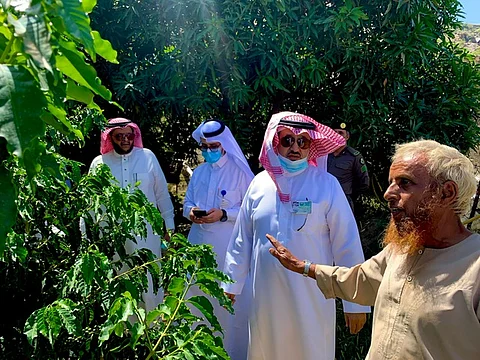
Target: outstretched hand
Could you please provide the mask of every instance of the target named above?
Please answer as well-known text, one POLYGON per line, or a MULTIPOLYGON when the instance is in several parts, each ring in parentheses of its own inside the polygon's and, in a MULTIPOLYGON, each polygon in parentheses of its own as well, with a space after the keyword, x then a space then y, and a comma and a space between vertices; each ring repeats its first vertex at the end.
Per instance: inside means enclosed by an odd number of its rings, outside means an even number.
MULTIPOLYGON (((289 270, 302 274, 304 270, 305 265, 305 261, 300 260, 297 258, 284 246, 274 237, 268 234, 266 236, 272 245, 274 247, 269 249, 270 254, 277 258, 282 265, 289 270)), ((366 313, 345 313, 345 318, 346 324, 349 329, 351 334, 357 334, 363 327, 366 321, 366 313)), ((312 277, 311 272, 309 276, 312 277)))
POLYGON ((278 259, 283 266, 289 270, 299 273, 303 273, 305 262, 297 258, 284 246, 274 237, 269 234, 266 235, 267 238, 273 246, 273 248, 270 248, 269 251, 274 257, 278 259))

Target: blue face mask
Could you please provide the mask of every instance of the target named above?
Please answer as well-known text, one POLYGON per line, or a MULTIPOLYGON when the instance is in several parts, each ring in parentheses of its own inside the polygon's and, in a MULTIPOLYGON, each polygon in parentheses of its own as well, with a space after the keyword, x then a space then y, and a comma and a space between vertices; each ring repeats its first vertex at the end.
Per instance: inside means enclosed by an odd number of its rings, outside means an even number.
POLYGON ((222 153, 220 148, 219 148, 215 150, 208 149, 210 150, 202 151, 202 156, 204 157, 205 161, 211 164, 213 164, 217 162, 222 156, 222 153))
POLYGON ((308 167, 308 162, 307 157, 306 157, 302 159, 293 161, 280 155, 278 155, 279 161, 283 169, 290 173, 294 173, 299 171, 304 170, 308 167))

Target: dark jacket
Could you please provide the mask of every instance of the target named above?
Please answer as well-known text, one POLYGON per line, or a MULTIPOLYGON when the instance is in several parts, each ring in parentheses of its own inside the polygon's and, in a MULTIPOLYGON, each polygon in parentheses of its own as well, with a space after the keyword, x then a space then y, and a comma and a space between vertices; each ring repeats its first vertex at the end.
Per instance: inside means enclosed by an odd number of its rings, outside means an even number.
POLYGON ((327 168, 328 172, 335 176, 341 185, 346 195, 347 195, 355 199, 358 195, 367 191, 369 187, 369 177, 365 161, 359 151, 356 150, 349 146, 347 146, 338 156, 334 156, 333 153, 329 154, 328 159, 328 166, 327 168))

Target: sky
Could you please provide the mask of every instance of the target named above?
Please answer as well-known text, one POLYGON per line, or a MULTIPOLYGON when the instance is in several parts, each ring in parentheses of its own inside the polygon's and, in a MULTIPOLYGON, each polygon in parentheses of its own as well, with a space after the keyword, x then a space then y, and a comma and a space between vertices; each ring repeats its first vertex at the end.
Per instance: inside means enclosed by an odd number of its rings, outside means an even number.
POLYGON ((465 18, 463 21, 470 24, 480 24, 480 0, 460 0, 460 2, 463 6, 463 10, 465 18))

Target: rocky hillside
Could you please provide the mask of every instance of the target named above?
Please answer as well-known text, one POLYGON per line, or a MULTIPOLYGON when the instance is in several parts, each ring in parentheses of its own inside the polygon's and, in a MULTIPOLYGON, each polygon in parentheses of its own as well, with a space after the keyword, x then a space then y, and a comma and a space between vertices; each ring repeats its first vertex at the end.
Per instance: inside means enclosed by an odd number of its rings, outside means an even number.
MULTIPOLYGON (((480 25, 466 24, 462 28, 456 32, 455 39, 460 45, 464 47, 472 53, 475 57, 477 63, 480 63, 480 25)), ((469 157, 472 161, 476 169, 476 173, 480 174, 480 154, 479 149, 470 151, 469 157)), ((472 230, 480 233, 480 220, 476 220, 472 225, 472 230)), ((476 176, 479 178, 480 180, 480 176, 476 176)))
POLYGON ((463 28, 457 31, 455 36, 455 40, 462 46, 469 50, 473 54, 474 54, 477 62, 480 63, 480 25, 464 24, 463 28))

